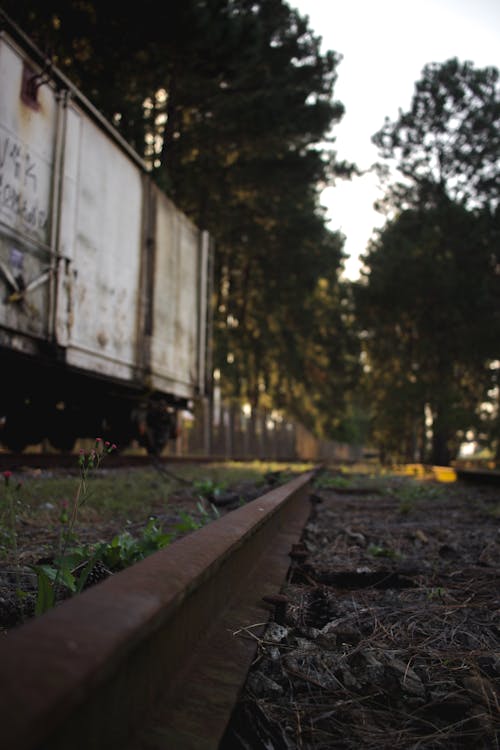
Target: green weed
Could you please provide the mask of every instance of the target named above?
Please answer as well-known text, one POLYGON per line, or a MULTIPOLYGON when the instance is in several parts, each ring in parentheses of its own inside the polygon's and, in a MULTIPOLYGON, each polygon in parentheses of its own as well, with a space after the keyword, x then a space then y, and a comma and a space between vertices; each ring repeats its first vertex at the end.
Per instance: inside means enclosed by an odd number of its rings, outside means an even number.
POLYGON ((10 548, 14 562, 14 570, 16 585, 16 594, 20 600, 25 596, 25 592, 21 589, 20 576, 20 566, 18 544, 17 519, 17 513, 20 502, 20 492, 23 485, 18 481, 13 487, 12 476, 12 472, 6 470, 3 474, 4 478, 4 488, 5 492, 2 505, 0 509, 2 518, 2 534, 1 545, 5 554, 10 548))
POLYGON ((348 488, 352 486, 352 481, 346 477, 342 476, 321 475, 315 480, 314 484, 317 489, 323 489, 348 488))
POLYGON ((80 548, 70 549, 70 544, 75 541, 74 529, 79 511, 88 499, 88 480, 92 472, 99 468, 106 455, 112 452, 117 447, 107 442, 103 442, 101 438, 96 438, 94 448, 87 452, 81 451, 78 461, 80 476, 70 509, 63 505, 60 517, 59 549, 51 562, 43 563, 30 566, 37 577, 37 596, 35 608, 35 615, 42 614, 55 605, 60 588, 68 589, 72 593, 79 593, 85 584, 88 576, 97 561, 97 555, 93 551, 89 558, 85 561, 86 551, 80 548), (81 574, 76 576, 76 570, 81 574))
POLYGON ((489 515, 494 519, 500 519, 500 503, 499 503, 488 509, 488 515, 489 515))
POLYGON ((437 588, 432 588, 428 591, 427 595, 427 599, 430 601, 438 600, 442 600, 446 592, 444 588, 442 587, 435 587, 437 588))
POLYGON ((437 500, 443 496, 444 488, 441 486, 413 481, 404 484, 396 488, 389 489, 389 493, 398 500, 398 509, 401 514, 406 515, 415 509, 419 502, 426 500, 437 500))
POLYGON ((393 559, 400 558, 401 554, 397 551, 393 549, 381 546, 374 544, 370 544, 367 549, 368 553, 375 557, 381 557, 393 559))
POLYGON ((95 548, 102 562, 114 571, 120 570, 138 562, 151 554, 169 545, 175 537, 175 533, 164 533, 163 529, 157 523, 156 518, 150 518, 141 533, 136 539, 129 531, 125 531, 115 536, 109 543, 99 545, 95 548))
POLYGON ((210 498, 216 498, 222 494, 227 486, 227 482, 219 482, 211 478, 198 480, 193 481, 193 487, 198 496, 205 499, 210 498))

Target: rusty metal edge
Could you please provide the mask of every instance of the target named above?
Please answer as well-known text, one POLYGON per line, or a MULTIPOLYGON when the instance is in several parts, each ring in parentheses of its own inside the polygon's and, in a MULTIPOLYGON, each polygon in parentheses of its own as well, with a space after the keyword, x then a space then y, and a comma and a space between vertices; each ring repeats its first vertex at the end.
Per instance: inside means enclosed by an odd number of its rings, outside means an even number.
POLYGON ((500 471, 496 470, 485 470, 463 469, 459 469, 455 469, 457 479, 459 480, 481 484, 500 485, 500 471))
MULTIPOLYGON (((161 466, 189 464, 220 464, 228 461, 246 463, 250 463, 256 460, 256 456, 215 456, 187 454, 182 456, 172 455, 166 455, 158 457, 153 460, 150 455, 129 453, 131 454, 111 454, 106 457, 106 468, 110 469, 126 467, 152 468, 156 465, 161 466)), ((57 468, 71 469, 77 474, 79 470, 77 459, 79 454, 75 452, 67 454, 57 453, 28 453, 16 454, 0 449, 0 469, 7 469, 17 472, 30 469, 57 468)), ((312 460, 295 457, 266 458, 260 456, 258 460, 292 465, 313 463, 312 460)))
POLYGON ((255 625, 258 612, 262 628, 270 615, 263 607, 261 597, 280 586, 290 562, 287 556, 292 543, 298 539, 311 511, 307 497, 316 468, 214 522, 39 617, 8 633, 0 643, 0 721, 4 746, 10 750, 86 750, 171 747, 176 750, 216 748, 255 652, 256 641, 234 638, 236 630, 255 625))

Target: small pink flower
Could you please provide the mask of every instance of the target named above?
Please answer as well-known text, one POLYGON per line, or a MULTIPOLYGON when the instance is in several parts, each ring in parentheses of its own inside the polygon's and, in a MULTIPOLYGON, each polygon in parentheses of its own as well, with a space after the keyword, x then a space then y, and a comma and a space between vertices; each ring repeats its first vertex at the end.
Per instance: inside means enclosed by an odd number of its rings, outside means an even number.
POLYGON ((95 440, 96 443, 100 443, 102 442, 102 438, 98 437, 95 440))
POLYGON ((7 480, 12 476, 12 472, 8 470, 7 470, 3 472, 3 473, 4 478, 7 480))

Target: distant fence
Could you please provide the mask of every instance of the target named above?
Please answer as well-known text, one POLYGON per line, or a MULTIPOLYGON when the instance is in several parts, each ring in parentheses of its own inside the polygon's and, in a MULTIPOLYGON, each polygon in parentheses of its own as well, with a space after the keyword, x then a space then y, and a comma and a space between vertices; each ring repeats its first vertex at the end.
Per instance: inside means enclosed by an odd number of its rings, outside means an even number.
POLYGON ((175 450, 178 455, 193 457, 207 455, 228 459, 253 459, 352 462, 360 459, 362 455, 362 447, 333 441, 318 440, 302 425, 273 412, 258 410, 243 409, 239 403, 219 402, 211 406, 208 401, 198 402, 192 416, 186 413, 180 416, 178 437, 175 450))

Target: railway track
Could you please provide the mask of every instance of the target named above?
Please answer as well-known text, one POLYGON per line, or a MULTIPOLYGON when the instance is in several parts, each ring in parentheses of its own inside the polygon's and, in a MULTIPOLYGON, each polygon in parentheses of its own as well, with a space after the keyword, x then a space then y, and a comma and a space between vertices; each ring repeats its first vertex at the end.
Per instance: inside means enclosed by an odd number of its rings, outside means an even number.
MULTIPOLYGON (((20 471, 24 469, 73 469, 78 470, 78 453, 16 453, 0 452, 0 470, 20 471)), ((160 465, 171 464, 183 464, 190 463, 195 464, 220 463, 228 460, 222 456, 190 456, 164 455, 156 457, 140 453, 118 454, 112 453, 106 456, 106 468, 146 467, 155 463, 160 465)), ((280 457, 279 459, 242 456, 231 458, 231 461, 238 462, 260 460, 277 461, 281 463, 303 463, 293 458, 280 457)))
POLYGON ((492 470, 470 469, 456 469, 457 478, 460 480, 482 484, 491 484, 500 485, 500 471, 492 470))
MULTIPOLYGON (((25 469, 36 468, 46 469, 57 468, 65 469, 78 468, 78 453, 20 453, 0 452, 0 470, 8 469, 12 471, 25 469)), ((108 468, 117 468, 134 466, 141 467, 146 467, 154 462, 162 464, 171 463, 206 463, 226 460, 222 457, 198 456, 183 456, 169 455, 154 457, 141 453, 122 454, 118 453, 112 453, 106 456, 106 464, 108 468)))
MULTIPOLYGON (((20 471, 26 469, 65 469, 78 471, 78 452, 68 453, 15 453, 0 451, 0 470, 20 471)), ((475 468, 458 464, 454 467, 426 466, 420 464, 406 466, 407 473, 418 475, 431 474, 440 481, 453 481, 457 479, 462 481, 486 484, 500 484, 500 471, 481 467, 475 468)), ((124 454, 112 453, 106 457, 106 468, 141 467, 147 467, 154 463, 158 465, 192 463, 198 464, 225 462, 225 458, 221 456, 183 456, 168 454, 156 457, 137 452, 124 454)), ((256 457, 241 456, 232 458, 231 461, 240 462, 257 460, 256 457)), ((302 462, 292 458, 280 458, 279 461, 291 464, 302 462)))
POLYGON ((291 562, 290 553, 308 519, 314 470, 302 475, 177 542, 5 635, 0 643, 0 736, 4 747, 13 750, 125 750, 157 750, 168 747, 177 750, 216 750, 256 652, 256 644, 270 617, 270 605, 263 600, 279 592, 291 562), (248 638, 236 637, 245 630, 248 638))

